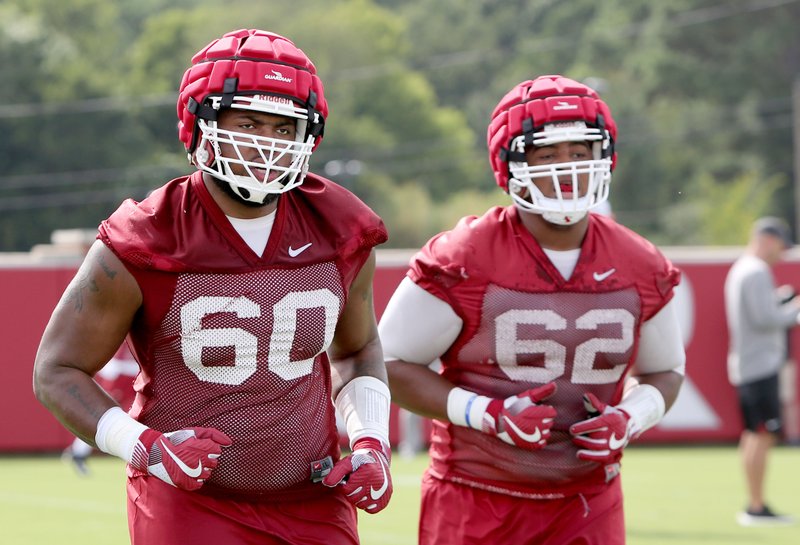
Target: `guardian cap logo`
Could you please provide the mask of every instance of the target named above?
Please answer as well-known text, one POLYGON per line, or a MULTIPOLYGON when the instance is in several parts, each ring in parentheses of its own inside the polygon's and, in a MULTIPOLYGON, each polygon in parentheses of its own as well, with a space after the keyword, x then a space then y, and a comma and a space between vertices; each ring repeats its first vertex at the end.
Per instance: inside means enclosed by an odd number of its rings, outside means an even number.
POLYGON ((577 110, 579 105, 570 103, 566 101, 558 101, 557 105, 552 107, 554 111, 571 110, 577 110))
POLYGON ((276 70, 272 70, 272 74, 265 74, 264 79, 275 80, 290 83, 293 81, 291 78, 286 77, 280 72, 276 70))

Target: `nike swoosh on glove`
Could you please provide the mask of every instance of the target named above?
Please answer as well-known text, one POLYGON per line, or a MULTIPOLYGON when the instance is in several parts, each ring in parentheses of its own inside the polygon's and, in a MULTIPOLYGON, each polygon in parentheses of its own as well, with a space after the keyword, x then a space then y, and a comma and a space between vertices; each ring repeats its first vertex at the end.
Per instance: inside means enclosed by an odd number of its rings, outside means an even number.
POLYGON ((538 450, 545 446, 550 435, 550 430, 557 412, 552 406, 539 404, 550 396, 556 391, 556 384, 551 382, 547 384, 504 399, 493 399, 487 407, 482 420, 482 432, 495 436, 507 443, 528 450, 538 450))
POLYGON ((578 459, 593 461, 601 463, 609 463, 618 461, 622 455, 622 451, 636 433, 634 422, 626 412, 616 407, 608 405, 600 400, 592 393, 585 393, 584 398, 584 404, 590 415, 598 415, 586 420, 573 424, 570 428, 573 443, 582 448, 577 453, 578 459))
POLYGON ((322 482, 326 486, 330 487, 341 486, 349 502, 357 507, 370 513, 377 513, 386 507, 391 497, 393 489, 390 471, 388 450, 378 439, 366 437, 355 441, 352 454, 337 462, 322 482))
POLYGON ((231 445, 232 441, 226 434, 215 429, 207 428, 188 428, 163 434, 149 428, 140 435, 130 462, 131 466, 145 473, 152 475, 169 484, 181 489, 191 491, 201 488, 219 462, 222 447, 231 445))

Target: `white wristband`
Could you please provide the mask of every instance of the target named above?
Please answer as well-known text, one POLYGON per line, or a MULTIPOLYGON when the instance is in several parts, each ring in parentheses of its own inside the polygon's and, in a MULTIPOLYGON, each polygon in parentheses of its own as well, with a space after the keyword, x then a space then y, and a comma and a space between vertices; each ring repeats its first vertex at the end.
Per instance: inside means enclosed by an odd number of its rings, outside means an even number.
POLYGON ((98 423, 95 439, 98 449, 104 452, 119 457, 130 464, 134 448, 140 436, 148 427, 140 423, 131 417, 119 407, 112 407, 103 414, 98 423))
POLYGON ((666 411, 664 398, 660 391, 655 387, 649 384, 639 384, 631 389, 617 406, 617 408, 623 410, 630 416, 633 423, 632 435, 637 435, 656 425, 664 416, 666 411))
POLYGON ((492 399, 458 387, 454 387, 448 394, 447 405, 447 415, 450 422, 457 425, 472 428, 478 430, 482 430, 483 417, 489 404, 492 399))
POLYGON ((363 437, 375 437, 388 446, 389 442, 389 420, 391 396, 388 386, 379 379, 369 376, 359 376, 350 381, 342 388, 335 401, 335 405, 345 424, 351 448, 357 440, 363 437))

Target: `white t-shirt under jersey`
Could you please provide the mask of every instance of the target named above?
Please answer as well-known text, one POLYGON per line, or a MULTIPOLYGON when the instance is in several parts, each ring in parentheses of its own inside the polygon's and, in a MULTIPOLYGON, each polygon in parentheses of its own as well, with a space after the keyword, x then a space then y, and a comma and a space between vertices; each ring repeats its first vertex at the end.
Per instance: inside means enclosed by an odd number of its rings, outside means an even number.
POLYGON ((251 219, 245 219, 226 216, 236 231, 248 245, 257 255, 262 256, 264 251, 275 220, 276 211, 265 216, 251 219))

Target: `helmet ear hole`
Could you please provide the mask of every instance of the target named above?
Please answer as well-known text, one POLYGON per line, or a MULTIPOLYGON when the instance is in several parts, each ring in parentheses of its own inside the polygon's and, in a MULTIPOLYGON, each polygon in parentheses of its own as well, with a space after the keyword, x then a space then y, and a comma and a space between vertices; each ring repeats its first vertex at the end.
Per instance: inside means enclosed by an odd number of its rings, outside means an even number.
POLYGON ((199 166, 201 165, 209 167, 214 163, 215 155, 210 143, 204 139, 201 144, 194 153, 195 165, 199 166))
POLYGON ((509 184, 510 188, 510 191, 521 198, 526 199, 529 195, 529 190, 525 187, 521 185, 515 184, 509 184))

